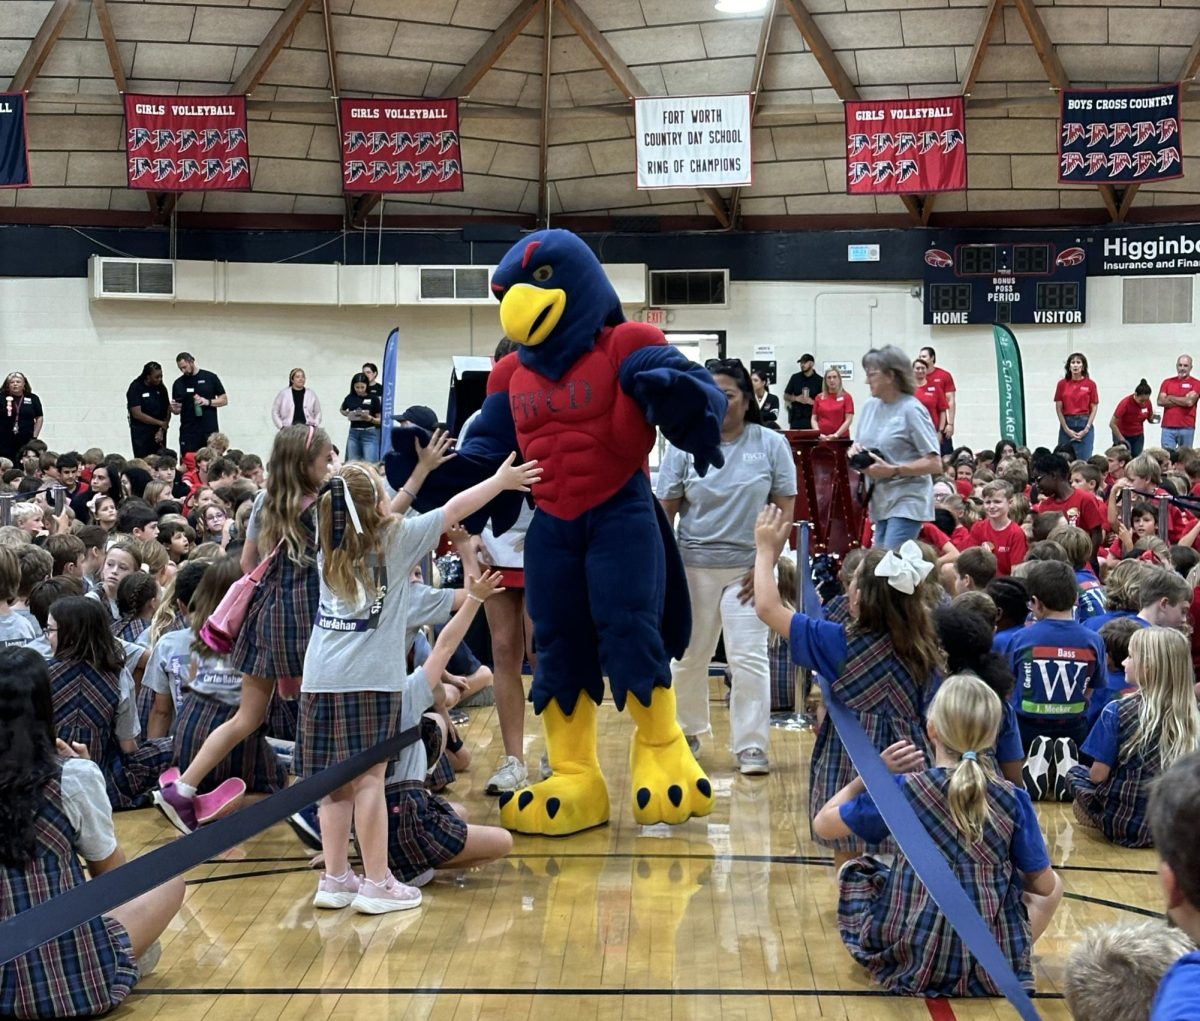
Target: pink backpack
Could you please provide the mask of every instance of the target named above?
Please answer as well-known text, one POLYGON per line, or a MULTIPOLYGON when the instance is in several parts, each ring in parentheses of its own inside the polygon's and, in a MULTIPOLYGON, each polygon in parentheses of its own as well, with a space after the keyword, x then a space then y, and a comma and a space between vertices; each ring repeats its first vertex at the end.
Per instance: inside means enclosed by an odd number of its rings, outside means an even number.
POLYGON ((259 563, 251 573, 240 578, 232 584, 201 630, 200 635, 202 641, 217 653, 223 655, 231 652, 246 619, 249 606, 256 590, 283 544, 282 539, 272 552, 259 563))

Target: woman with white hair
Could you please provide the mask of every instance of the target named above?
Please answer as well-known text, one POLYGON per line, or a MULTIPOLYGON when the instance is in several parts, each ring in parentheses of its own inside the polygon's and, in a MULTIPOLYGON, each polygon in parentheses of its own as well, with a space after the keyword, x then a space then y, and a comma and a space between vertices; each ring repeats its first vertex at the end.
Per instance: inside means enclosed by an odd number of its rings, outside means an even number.
POLYGON ((932 475, 941 471, 940 445, 928 411, 915 397, 911 359, 899 347, 889 345, 868 351, 861 360, 871 394, 855 422, 856 439, 850 454, 869 453, 870 463, 863 471, 869 484, 868 508, 874 528, 873 546, 897 550, 906 540, 916 539, 922 524, 932 519, 934 510, 932 475))

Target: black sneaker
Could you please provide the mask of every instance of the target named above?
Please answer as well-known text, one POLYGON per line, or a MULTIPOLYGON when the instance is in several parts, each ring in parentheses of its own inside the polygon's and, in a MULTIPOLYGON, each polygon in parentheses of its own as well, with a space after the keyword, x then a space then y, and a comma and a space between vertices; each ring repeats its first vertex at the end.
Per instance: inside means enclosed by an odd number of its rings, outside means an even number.
POLYGON ((1070 738, 1059 738, 1054 740, 1053 753, 1054 777, 1054 798, 1060 802, 1069 802, 1073 800, 1069 777, 1070 770, 1078 764, 1078 749, 1076 743, 1070 738))
POLYGON ((319 851, 323 849, 322 845, 317 805, 313 804, 288 817, 286 821, 304 845, 313 850, 319 851))
POLYGON ((1024 785, 1033 801, 1045 800, 1050 790, 1051 782, 1051 740, 1044 736, 1037 736, 1032 742, 1023 769, 1024 785))

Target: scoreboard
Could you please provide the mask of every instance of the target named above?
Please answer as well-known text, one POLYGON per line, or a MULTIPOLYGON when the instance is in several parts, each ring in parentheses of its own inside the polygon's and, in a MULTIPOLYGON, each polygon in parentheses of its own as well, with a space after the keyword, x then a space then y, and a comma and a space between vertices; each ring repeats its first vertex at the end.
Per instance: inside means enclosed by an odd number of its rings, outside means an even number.
POLYGON ((1086 320, 1086 254, 1082 247, 1062 247, 1043 241, 1005 243, 959 243, 951 246, 934 242, 924 255, 924 323, 932 325, 953 324, 1083 324, 1086 320))

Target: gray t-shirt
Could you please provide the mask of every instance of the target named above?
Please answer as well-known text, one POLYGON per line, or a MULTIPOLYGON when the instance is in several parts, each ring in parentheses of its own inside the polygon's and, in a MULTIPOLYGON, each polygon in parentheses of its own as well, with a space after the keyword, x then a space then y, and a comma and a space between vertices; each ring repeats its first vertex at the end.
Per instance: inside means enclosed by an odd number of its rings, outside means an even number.
MULTIPOLYGON (((931 418, 924 406, 914 397, 902 394, 895 402, 885 402, 877 398, 867 399, 854 424, 857 443, 864 448, 878 450, 890 464, 905 464, 939 452, 940 447, 931 418)), ((923 522, 932 520, 934 509, 932 476, 924 476, 876 480, 869 503, 870 516, 874 522, 900 517, 923 522)))
POLYGON ((41 629, 34 623, 17 612, 11 612, 0 615, 0 648, 11 646, 23 646, 28 644, 40 635, 41 629))
MULTIPOLYGON (((423 714, 433 707, 433 695, 423 667, 418 667, 404 680, 400 726, 402 731, 418 724, 423 714)), ((403 748, 394 760, 390 763, 385 782, 392 784, 412 780, 423 780, 428 772, 428 760, 424 743, 419 740, 403 748)))
POLYGON ((736 440, 719 446, 726 462, 720 469, 710 469, 702 479, 696 471, 692 456, 673 446, 668 447, 657 476, 657 497, 664 500, 680 499, 678 538, 683 563, 691 566, 721 568, 752 568, 755 560, 754 526, 760 510, 772 497, 794 497, 797 491, 795 465, 788 443, 781 434, 750 423, 736 440))
POLYGON ((404 646, 410 609, 412 569, 436 543, 445 526, 445 516, 441 508, 418 516, 395 520, 384 537, 381 562, 367 566, 375 574, 380 594, 373 600, 367 597, 365 589, 360 586, 361 600, 347 601, 332 593, 324 577, 323 564, 319 557, 320 600, 315 624, 305 657, 301 690, 305 692, 403 691, 405 680, 404 646))
MULTIPOLYGON (((190 648, 195 634, 191 629, 182 629, 163 635, 153 649, 143 677, 143 684, 157 693, 171 695, 177 719, 183 692, 191 691, 227 705, 238 706, 240 702, 242 675, 226 657, 213 656, 201 657, 190 648)), ((173 719, 171 734, 175 725, 173 719)))
POLYGON ((115 834, 111 805, 107 792, 103 773, 96 764, 86 759, 72 757, 63 760, 60 782, 64 812, 76 832, 75 849, 87 862, 101 861, 115 852, 118 846, 115 834))
POLYGON ((412 648, 419 629, 427 625, 437 626, 447 623, 453 614, 454 591, 450 589, 438 589, 423 583, 411 584, 408 624, 405 639, 405 652, 412 648))

